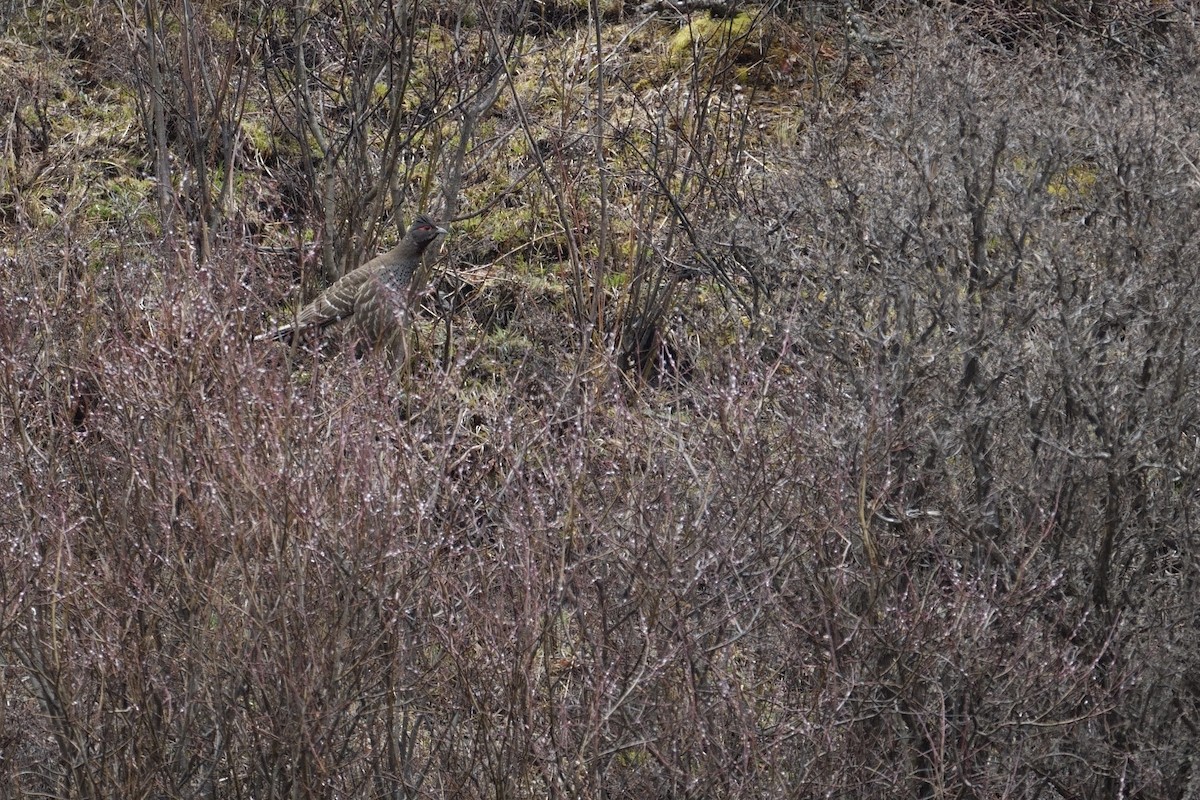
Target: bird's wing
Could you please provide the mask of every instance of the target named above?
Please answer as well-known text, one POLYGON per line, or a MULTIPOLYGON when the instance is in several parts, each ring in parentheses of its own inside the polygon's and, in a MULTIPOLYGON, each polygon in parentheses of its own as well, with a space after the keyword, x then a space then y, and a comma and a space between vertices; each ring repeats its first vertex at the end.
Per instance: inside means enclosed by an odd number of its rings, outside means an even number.
POLYGON ((311 327, 325 327, 353 314, 360 288, 379 270, 378 259, 374 259, 341 277, 296 314, 294 321, 254 337, 255 341, 286 338, 295 331, 311 327))
POLYGON ((360 287, 373 275, 374 271, 365 265, 346 274, 336 281, 310 303, 298 312, 293 326, 299 329, 315 326, 324 327, 353 314, 360 287))

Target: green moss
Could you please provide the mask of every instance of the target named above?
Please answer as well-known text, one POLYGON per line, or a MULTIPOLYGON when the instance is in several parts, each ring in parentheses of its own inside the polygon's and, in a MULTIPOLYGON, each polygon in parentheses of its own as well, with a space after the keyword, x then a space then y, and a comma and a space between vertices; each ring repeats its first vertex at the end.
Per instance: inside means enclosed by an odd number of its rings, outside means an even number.
POLYGON ((241 122, 241 130, 247 145, 256 156, 266 159, 277 155, 276 150, 277 142, 269 126, 256 116, 246 115, 241 122))
POLYGON ((669 58, 671 63, 677 66, 689 65, 695 59, 707 64, 722 60, 740 61, 747 56, 761 54, 761 42, 752 16, 745 11, 727 19, 715 18, 710 14, 691 20, 673 36, 669 49, 669 58))
POLYGON ((141 225, 152 224, 154 219, 154 210, 152 202, 154 183, 152 179, 122 175, 104 182, 102 191, 97 193, 96 199, 84 208, 84 216, 89 220, 108 223, 131 221, 141 225))
POLYGON ((774 118, 772 129, 775 140, 774 144, 787 147, 793 146, 808 123, 803 109, 796 107, 786 106, 779 109, 774 118))
POLYGON ((989 258, 995 258, 1002 254, 1006 249, 1004 240, 998 236, 993 235, 988 238, 986 244, 986 253, 989 258))
POLYGON ((488 336, 487 341, 490 348, 497 357, 507 359, 515 356, 519 357, 523 355, 534 347, 533 342, 523 335, 513 332, 506 328, 502 328, 488 336))
POLYGON ((650 759, 644 748, 627 748, 617 753, 617 763, 621 766, 626 768, 641 767, 649 763, 650 759))
POLYGON ((1090 195, 1094 188, 1098 175, 1095 166, 1081 164, 1073 166, 1053 176, 1047 187, 1047 192, 1053 197, 1060 200, 1083 197, 1090 195))
MULTIPOLYGON (((1046 192, 1055 199, 1064 200, 1089 196, 1094 189, 1098 176, 1098 171, 1094 165, 1089 163, 1078 163, 1050 175, 1046 187, 1046 192)), ((1012 163, 1017 172, 1032 182, 1038 178, 1039 167, 1037 163, 1022 156, 1015 156, 1012 163)))
POLYGON ((606 289, 615 290, 622 289, 628 285, 629 281, 629 276, 627 272, 614 270, 606 273, 604 277, 604 281, 606 289))
MULTIPOLYGON (((433 25, 418 33, 418 40, 422 42, 421 47, 422 57, 413 60, 408 78, 408 89, 402 99, 402 107, 407 111, 414 112, 418 111, 421 103, 435 93, 443 80, 442 73, 446 66, 445 62, 455 51, 456 46, 454 38, 447 29, 439 25, 433 25)), ((388 91, 399 90, 399 86, 387 86, 388 91)))
MULTIPOLYGON (((510 372, 511 367, 525 360, 535 349, 534 343, 525 336, 515 333, 505 328, 501 328, 486 336, 477 356, 471 361, 468 372, 473 382, 491 383, 500 379, 510 372)), ((475 391, 485 391, 476 384, 475 391)))
POLYGON ((208 20, 210 33, 214 40, 223 44, 230 44, 235 42, 237 38, 237 34, 234 28, 224 16, 218 13, 210 13, 208 20))

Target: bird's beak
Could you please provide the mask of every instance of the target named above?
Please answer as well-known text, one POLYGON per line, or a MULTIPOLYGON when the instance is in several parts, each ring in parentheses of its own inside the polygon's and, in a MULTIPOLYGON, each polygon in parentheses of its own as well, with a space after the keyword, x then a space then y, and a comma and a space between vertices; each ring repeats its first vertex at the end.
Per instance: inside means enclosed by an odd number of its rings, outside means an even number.
POLYGON ((436 229, 439 235, 448 235, 449 231, 444 227, 438 226, 436 229))

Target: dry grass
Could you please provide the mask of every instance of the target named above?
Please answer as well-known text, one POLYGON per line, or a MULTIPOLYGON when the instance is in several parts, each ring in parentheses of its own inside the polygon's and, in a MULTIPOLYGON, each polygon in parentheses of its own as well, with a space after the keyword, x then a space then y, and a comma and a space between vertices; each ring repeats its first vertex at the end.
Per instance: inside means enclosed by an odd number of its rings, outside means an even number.
MULTIPOLYGON (((275 6, 209 8, 190 41, 169 24, 129 62, 86 67, 63 50, 88 27, 61 17, 0 50, 20 81, 5 90, 0 315, 0 780, 12 797, 1189 797, 1195 792, 1197 535, 1200 183, 1194 18, 1119 29, 1131 6, 1100 23, 989 4, 990 15, 877 8, 859 20, 876 38, 849 42, 827 4, 784 4, 754 11, 755 36, 719 43, 682 71, 666 59, 677 23, 607 10, 600 41, 613 67, 598 88, 594 31, 553 27, 588 18, 560 4, 553 19, 485 14, 491 4, 460 3, 432 20, 399 12, 371 27, 325 9, 304 21, 311 62, 288 49, 297 20, 275 6), (391 217, 459 207, 487 212, 459 223, 445 260, 478 268, 440 281, 421 325, 417 374, 398 379, 336 332, 298 354, 249 342, 270 315, 388 236, 391 217), (137 132, 131 138, 93 118, 75 160, 63 137, 81 107, 137 132), (993 36, 998 19, 1021 22, 1020 36, 993 36)), ((78 12, 108 22, 104 36, 136 35, 103 3, 78 12)))

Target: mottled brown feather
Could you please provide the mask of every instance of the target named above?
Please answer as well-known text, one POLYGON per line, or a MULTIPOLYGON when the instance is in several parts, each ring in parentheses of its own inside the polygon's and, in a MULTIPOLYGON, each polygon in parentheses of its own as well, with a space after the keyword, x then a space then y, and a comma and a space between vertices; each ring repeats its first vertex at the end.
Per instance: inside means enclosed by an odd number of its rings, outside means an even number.
POLYGON ((435 239, 446 231, 423 214, 413 221, 400 243, 344 275, 298 312, 293 322, 256 336, 255 341, 288 338, 296 332, 312 328, 321 328, 351 317, 357 328, 371 347, 395 336, 398 328, 408 322, 405 308, 410 284, 424 252, 435 239))

